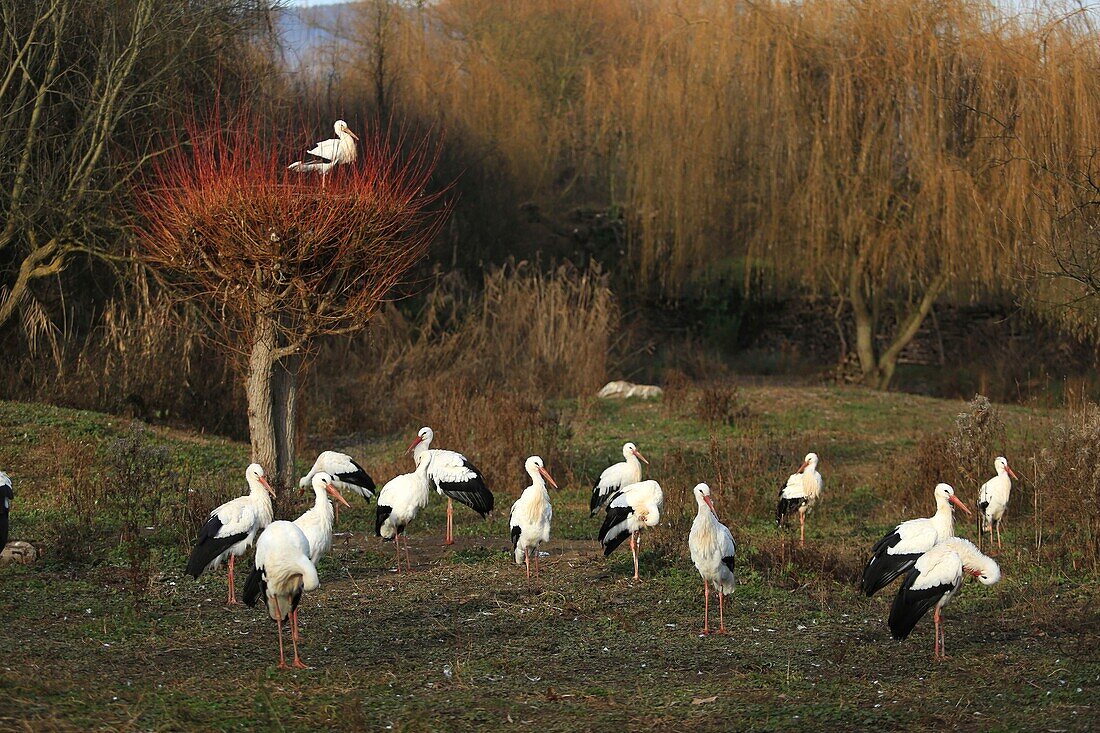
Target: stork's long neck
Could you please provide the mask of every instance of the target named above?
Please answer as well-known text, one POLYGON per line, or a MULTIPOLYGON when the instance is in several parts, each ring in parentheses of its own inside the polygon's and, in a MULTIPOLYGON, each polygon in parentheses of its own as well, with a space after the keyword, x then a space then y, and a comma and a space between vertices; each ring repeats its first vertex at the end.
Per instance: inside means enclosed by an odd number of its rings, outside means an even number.
POLYGON ((953 512, 952 507, 948 500, 941 497, 937 497, 937 510, 935 514, 931 519, 936 527, 938 536, 940 541, 948 538, 954 535, 953 526, 953 512))
POLYGON ((413 451, 413 458, 419 463, 420 457, 426 454, 430 447, 431 439, 426 439, 416 444, 413 451))
POLYGON ((327 508, 329 516, 334 516, 332 506, 324 489, 315 489, 315 504, 314 508, 323 512, 327 508))
POLYGON ((529 488, 540 490, 539 493, 548 497, 549 496, 547 486, 545 480, 537 470, 528 470, 528 473, 531 478, 532 483, 529 488))

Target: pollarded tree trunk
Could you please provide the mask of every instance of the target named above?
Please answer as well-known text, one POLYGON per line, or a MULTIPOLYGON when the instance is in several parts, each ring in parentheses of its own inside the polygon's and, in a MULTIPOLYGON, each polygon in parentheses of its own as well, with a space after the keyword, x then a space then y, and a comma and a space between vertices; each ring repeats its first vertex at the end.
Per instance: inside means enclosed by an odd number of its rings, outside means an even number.
POLYGON ((292 488, 294 481, 294 461, 296 450, 296 406, 298 378, 301 359, 296 355, 289 355, 277 361, 273 370, 272 410, 276 449, 275 472, 280 485, 292 488))
POLYGON ((280 348, 277 324, 271 316, 261 315, 255 325, 255 335, 249 360, 246 389, 247 393, 249 429, 253 460, 263 467, 277 493, 293 485, 296 441, 296 406, 298 375, 301 359, 296 355, 288 355, 280 348))

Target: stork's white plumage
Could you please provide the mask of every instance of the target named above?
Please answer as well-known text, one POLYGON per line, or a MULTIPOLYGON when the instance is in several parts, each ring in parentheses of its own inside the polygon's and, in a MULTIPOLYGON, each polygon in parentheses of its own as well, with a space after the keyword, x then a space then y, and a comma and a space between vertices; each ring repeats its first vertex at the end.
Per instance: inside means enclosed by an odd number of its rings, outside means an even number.
POLYGON ((787 482, 780 492, 776 512, 776 526, 781 526, 786 516, 796 511, 799 515, 800 525, 800 544, 804 544, 805 518, 819 498, 824 485, 821 475, 817 470, 818 458, 817 453, 809 452, 798 470, 788 478, 787 482))
POLYGON ((14 497, 13 485, 9 476, 0 470, 0 551, 6 546, 9 535, 9 514, 14 497))
POLYGON ((272 498, 275 494, 265 478, 263 468, 258 464, 252 463, 246 470, 246 480, 250 488, 248 495, 231 500, 214 509, 201 529, 187 565, 186 572, 197 579, 204 571, 218 569, 222 561, 229 557, 228 580, 228 604, 235 604, 234 565, 236 556, 243 555, 258 534, 273 520, 272 498))
MULTIPOLYGON (((386 540, 394 540, 397 552, 397 573, 401 568, 401 540, 405 528, 417 515, 420 509, 427 505, 430 492, 430 484, 427 473, 432 458, 429 453, 424 452, 416 457, 416 470, 412 473, 397 476, 385 484, 378 496, 376 507, 376 535, 386 540)), ((406 539, 406 567, 411 571, 406 539)))
POLYGON ((978 538, 980 543, 982 539, 982 532, 987 529, 990 534, 990 543, 992 544, 995 529, 998 549, 1001 545, 1000 527, 1010 498, 1012 479, 1019 479, 1009 466, 1007 459, 1002 456, 996 458, 994 464, 997 475, 983 484, 980 490, 977 505, 979 510, 978 525, 978 538))
POLYGON ((335 500, 348 506, 347 502, 337 489, 330 474, 324 472, 314 473, 311 483, 315 494, 315 504, 295 520, 294 524, 301 529, 309 544, 309 558, 315 566, 322 556, 331 549, 333 534, 334 513, 333 506, 327 497, 332 496, 335 500))
POLYGON ((872 548, 872 555, 863 571, 862 589, 869 597, 912 567, 919 557, 939 543, 954 536, 953 505, 970 514, 969 510, 955 495, 954 489, 946 483, 939 483, 933 491, 938 510, 932 517, 906 521, 896 526, 894 530, 878 541, 872 548))
POLYGON ((985 585, 993 585, 1001 579, 1000 569, 996 562, 983 554, 970 542, 962 538, 950 537, 923 554, 917 559, 900 586, 891 609, 889 624, 893 637, 900 640, 907 638, 918 621, 929 609, 934 608, 935 634, 935 658, 944 658, 944 634, 941 628, 941 609, 953 599, 962 585, 964 572, 972 575, 985 585))
POLYGON ((547 487, 547 482, 557 490, 557 485, 545 468, 540 456, 531 456, 525 462, 525 469, 531 479, 531 485, 524 490, 519 498, 512 506, 509 520, 510 532, 516 564, 526 563, 527 578, 530 579, 530 554, 534 553, 536 580, 539 576, 539 545, 549 540, 552 516, 552 507, 547 487))
POLYGON ((430 457, 427 476, 439 494, 448 498, 445 545, 453 544, 453 501, 456 500, 472 508, 484 518, 491 512, 494 506, 494 498, 479 470, 463 455, 454 451, 429 448, 435 434, 430 427, 422 427, 408 449, 413 452, 414 459, 427 453, 430 457))
POLYGON ((734 566, 736 547, 730 530, 718 520, 711 496, 711 490, 707 484, 701 482, 693 490, 697 503, 697 514, 691 529, 688 542, 691 559, 703 579, 705 605, 703 635, 709 634, 709 594, 712 586, 718 596, 720 607, 720 628, 716 633, 725 634, 724 617, 724 596, 734 592, 736 581, 734 566))
POLYGON ((624 541, 629 538, 634 560, 634 579, 639 581, 638 549, 640 545, 639 534, 642 529, 656 526, 660 518, 660 511, 663 506, 663 491, 657 481, 647 480, 624 487, 611 496, 607 505, 606 516, 599 533, 598 539, 604 547, 604 553, 606 557, 624 541))
POLYGON ((595 516, 605 505, 611 495, 625 486, 640 482, 642 477, 642 462, 649 463, 639 451, 634 443, 628 442, 623 445, 622 453, 624 457, 624 461, 613 465, 604 470, 595 485, 590 500, 590 516, 595 516))
MULTIPOLYGON (((299 488, 303 490, 310 487, 314 474, 321 472, 329 474, 335 487, 342 493, 352 493, 363 497, 368 503, 373 498, 376 488, 375 482, 359 464, 349 455, 333 451, 323 451, 318 457, 308 473, 299 480, 299 488)), ((339 522, 339 505, 335 509, 335 520, 339 522)))
POLYGON ((300 172, 315 172, 324 175, 337 165, 353 163, 356 159, 358 153, 356 143, 358 136, 351 132, 344 120, 337 120, 334 124, 335 138, 318 142, 315 147, 307 151, 307 159, 289 164, 288 169, 300 172))
POLYGON ((291 666, 306 669, 298 654, 298 632, 297 611, 303 591, 312 591, 319 587, 319 579, 316 569, 309 556, 310 550, 308 538, 296 524, 285 521, 275 521, 268 525, 257 541, 255 567, 246 582, 244 600, 250 606, 255 606, 257 598, 262 598, 272 619, 276 621, 279 641, 280 668, 286 668, 282 636, 282 623, 289 617, 291 621, 294 658, 291 666))

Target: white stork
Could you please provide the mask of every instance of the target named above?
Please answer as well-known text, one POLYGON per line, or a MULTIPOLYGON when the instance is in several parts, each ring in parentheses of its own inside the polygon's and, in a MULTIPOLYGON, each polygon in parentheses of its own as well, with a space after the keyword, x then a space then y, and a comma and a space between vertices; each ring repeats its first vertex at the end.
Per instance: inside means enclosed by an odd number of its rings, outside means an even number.
POLYGON ((9 535, 9 514, 14 495, 12 482, 9 476, 0 470, 0 551, 6 546, 9 535))
POLYGON ((310 550, 308 539, 298 526, 289 521, 275 521, 268 525, 256 543, 255 568, 246 580, 244 599, 249 606, 254 607, 257 599, 262 597, 270 616, 277 624, 280 657, 279 668, 286 668, 282 634, 282 623, 289 617, 291 622, 294 659, 291 666, 306 669, 298 654, 298 631, 297 610, 303 591, 312 591, 319 587, 319 579, 316 569, 309 556, 310 550))
POLYGON ((595 516, 605 505, 609 496, 623 487, 632 484, 640 482, 642 475, 642 462, 649 463, 639 451, 634 443, 626 442, 621 450, 625 460, 609 467, 602 472, 599 479, 595 485, 590 500, 590 516, 595 516))
MULTIPOLYGON (((431 456, 425 452, 416 457, 416 470, 412 473, 399 475, 386 483, 379 494, 376 505, 376 535, 386 540, 394 540, 397 552, 397 573, 401 568, 401 540, 405 528, 417 515, 420 509, 427 505, 430 492, 428 473, 431 456)), ((407 569, 411 571, 411 566, 406 539, 405 549, 407 569)))
POLYGON ((422 427, 408 450, 413 452, 414 459, 426 452, 431 457, 427 475, 439 494, 448 498, 445 545, 454 544, 453 533, 453 500, 457 500, 475 510, 484 518, 491 512, 494 506, 494 498, 479 470, 463 455, 449 450, 429 449, 434 433, 430 427, 422 427))
POLYGON ((231 500, 214 509, 201 529, 187 565, 186 572, 197 579, 205 570, 217 570, 224 559, 229 557, 228 578, 228 604, 235 604, 234 565, 235 557, 244 554, 255 538, 273 519, 272 499, 275 493, 265 478, 263 468, 254 462, 246 470, 246 479, 251 491, 248 495, 231 500))
POLYGON ((319 142, 307 152, 305 160, 291 163, 287 168, 301 173, 310 172, 320 172, 323 178, 335 165, 353 163, 356 159, 358 154, 356 143, 358 136, 351 132, 345 120, 337 120, 334 124, 335 138, 319 142))
POLYGON ((694 489, 698 510, 690 531, 688 543, 691 559, 703 579, 705 605, 703 635, 711 633, 709 627, 709 593, 712 585, 718 596, 720 608, 720 627, 716 633, 725 635, 724 616, 724 596, 734 592, 736 584, 734 565, 736 546, 730 530, 718 520, 711 497, 711 491, 707 483, 699 483, 694 489))
POLYGON ((961 587, 965 572, 975 577, 985 585, 994 585, 1001 577, 1000 569, 996 562, 982 553, 970 541, 952 536, 921 555, 904 579, 894 600, 889 618, 889 625, 893 638, 904 640, 927 611, 934 607, 935 637, 934 657, 944 658, 944 634, 941 628, 941 609, 953 599, 961 587))
POLYGON ((938 510, 932 517, 910 520, 897 525, 894 530, 878 541, 872 548, 872 555, 863 571, 862 590, 870 597, 912 567, 920 555, 930 550, 937 544, 955 535, 952 504, 970 515, 970 510, 955 496, 954 488, 945 483, 939 483, 933 491, 938 510))
POLYGON ((530 553, 534 553, 536 580, 539 576, 539 545, 549 540, 552 516, 552 507, 547 487, 547 482, 557 490, 557 485, 545 468, 540 456, 532 456, 525 460, 525 469, 531 479, 531 485, 524 490, 519 498, 512 506, 509 519, 510 533, 516 564, 526 563, 527 576, 530 580, 530 553))
POLYGON ((308 540, 310 561, 315 565, 319 562, 320 558, 331 549, 333 535, 334 509, 328 498, 330 494, 335 500, 348 506, 347 502, 335 486, 331 475, 323 472, 313 474, 312 485, 315 495, 315 504, 295 520, 294 524, 301 530, 308 540))
MULTIPOLYGON (((359 495, 368 502, 374 497, 376 486, 373 480, 359 464, 348 455, 334 451, 325 451, 320 453, 309 472, 299 480, 299 489, 303 491, 310 486, 314 475, 321 472, 331 475, 331 483, 342 493, 351 493, 359 495)), ((338 504, 335 508, 335 521, 339 521, 339 509, 338 504)))
POLYGON ((640 580, 639 573, 638 550, 640 546, 639 532, 644 528, 657 526, 660 518, 660 511, 663 506, 663 491, 657 481, 648 480, 625 486, 610 497, 607 507, 605 519, 597 537, 604 547, 604 555, 608 556, 624 541, 629 537, 634 561, 634 580, 640 580))
POLYGON ((776 525, 782 526, 784 519, 793 512, 798 511, 800 523, 800 545, 804 545, 805 517, 819 499, 823 486, 821 474, 817 471, 818 457, 816 453, 809 452, 798 470, 790 476, 780 492, 776 512, 776 525))
POLYGON ((1002 456, 996 458, 994 464, 997 475, 983 484, 980 490, 977 505, 979 510, 978 523, 978 539, 981 544, 983 530, 988 529, 992 546, 994 529, 996 531, 997 547, 1001 548, 1001 538, 1000 527, 1009 501, 1012 485, 1012 479, 1019 479, 1009 466, 1006 458, 1002 456))

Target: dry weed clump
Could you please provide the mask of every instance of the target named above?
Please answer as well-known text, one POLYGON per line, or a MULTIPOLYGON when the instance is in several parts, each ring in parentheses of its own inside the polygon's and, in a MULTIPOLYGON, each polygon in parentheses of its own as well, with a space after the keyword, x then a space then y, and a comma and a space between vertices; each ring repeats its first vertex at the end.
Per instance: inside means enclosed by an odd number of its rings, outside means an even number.
POLYGON ((748 408, 742 400, 737 386, 725 384, 711 384, 703 386, 695 402, 695 412, 699 420, 710 426, 732 425, 737 421, 748 417, 750 413, 748 408))
POLYGON ((1056 548, 1075 568, 1080 564, 1095 569, 1100 563, 1100 406, 1093 403, 1069 415, 1065 422, 1055 427, 1048 443, 1033 460, 1035 471, 1032 505, 1035 548, 1039 551, 1049 553, 1056 548))

